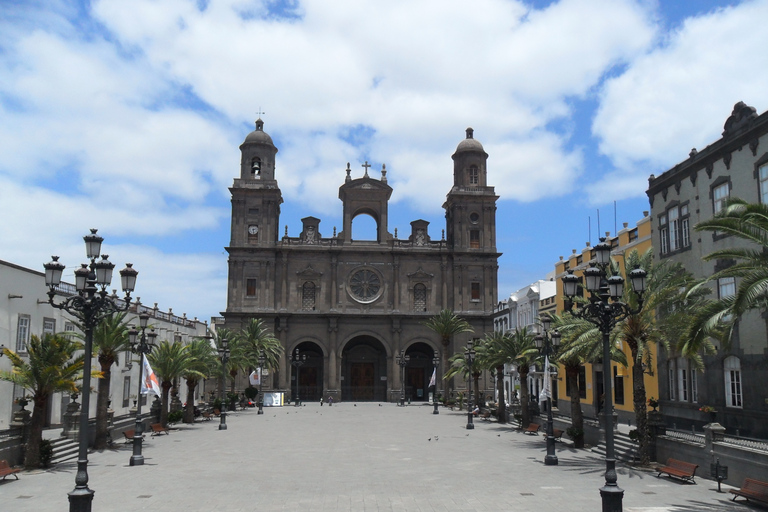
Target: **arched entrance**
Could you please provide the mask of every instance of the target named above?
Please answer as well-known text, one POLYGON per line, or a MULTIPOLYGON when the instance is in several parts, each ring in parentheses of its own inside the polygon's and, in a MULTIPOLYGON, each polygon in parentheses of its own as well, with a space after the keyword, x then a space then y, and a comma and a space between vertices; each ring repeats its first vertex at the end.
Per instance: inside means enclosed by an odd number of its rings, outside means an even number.
POLYGON ((363 335, 354 338, 347 343, 342 352, 341 382, 342 400, 357 401, 386 401, 387 381, 387 364, 386 351, 380 341, 371 336, 363 335))
POLYGON ((426 343, 418 342, 411 345, 407 348, 406 353, 410 358, 408 365, 405 369, 405 394, 406 400, 415 401, 428 401, 429 397, 429 391, 428 386, 434 368, 432 360, 435 354, 434 349, 426 343))
POLYGON ((307 357, 305 363, 298 369, 292 366, 291 371, 291 389, 290 396, 294 396, 296 389, 296 378, 298 372, 298 390, 299 396, 302 402, 311 401, 319 401, 323 392, 323 376, 324 356, 321 348, 313 342, 308 341, 300 343, 291 354, 295 353, 297 347, 301 356, 306 355, 307 357))

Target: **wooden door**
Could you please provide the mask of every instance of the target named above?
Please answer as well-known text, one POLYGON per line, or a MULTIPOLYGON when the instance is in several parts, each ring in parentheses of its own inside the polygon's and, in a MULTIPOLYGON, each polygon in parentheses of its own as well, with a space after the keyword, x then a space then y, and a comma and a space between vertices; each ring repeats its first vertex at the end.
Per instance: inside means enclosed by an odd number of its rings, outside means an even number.
POLYGON ((350 392, 353 400, 373 400, 374 396, 374 388, 375 380, 373 363, 352 363, 350 370, 350 392))

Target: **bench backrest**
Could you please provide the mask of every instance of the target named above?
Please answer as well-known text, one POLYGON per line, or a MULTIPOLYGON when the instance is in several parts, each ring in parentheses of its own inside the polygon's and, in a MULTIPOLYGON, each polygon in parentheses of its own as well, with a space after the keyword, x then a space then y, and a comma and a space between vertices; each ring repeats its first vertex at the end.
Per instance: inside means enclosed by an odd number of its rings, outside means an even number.
POLYGON ((537 431, 540 427, 540 425, 535 423, 530 423, 527 428, 527 430, 532 431, 537 431))
POLYGON ((666 466, 673 468, 693 474, 698 467, 698 465, 686 462, 671 458, 669 458, 666 466))
POLYGON ((7 460, 0 460, 0 469, 10 469, 10 466, 7 460))
POLYGON ((745 478, 744 483, 741 488, 741 490, 744 490, 764 494, 768 495, 768 483, 756 480, 749 478, 745 478))

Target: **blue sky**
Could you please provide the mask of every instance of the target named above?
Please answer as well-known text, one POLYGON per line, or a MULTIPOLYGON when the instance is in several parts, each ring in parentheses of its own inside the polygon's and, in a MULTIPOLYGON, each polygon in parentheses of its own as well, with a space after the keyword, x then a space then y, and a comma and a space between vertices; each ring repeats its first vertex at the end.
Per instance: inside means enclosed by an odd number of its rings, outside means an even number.
POLYGON ((137 291, 144 303, 206 319, 226 309, 226 253, 230 222, 229 187, 239 171, 239 147, 260 112, 278 148, 277 177, 284 196, 281 221, 297 237, 303 216, 318 216, 325 237, 342 224, 338 190, 348 161, 357 177, 366 159, 375 177, 384 162, 392 188, 389 230, 407 234, 411 220, 428 219, 432 238, 438 238, 444 225, 443 202, 452 182, 452 154, 470 125, 489 154, 488 180, 500 196, 497 213, 500 299, 549 273, 558 258, 597 240, 597 210, 603 232, 639 220, 647 208, 647 175, 660 173, 686 158, 690 150, 716 141, 735 102, 743 101, 762 112, 768 108, 768 34, 759 23, 768 18, 768 0, 734 1, 571 0, 523 2, 511 0, 335 1, 183 0, 94 0, 89 2, 3 1, 0 13, 0 259, 38 269, 56 253, 72 271, 84 258, 81 237, 93 226, 106 238, 104 250, 118 266, 130 260, 140 272, 137 291))

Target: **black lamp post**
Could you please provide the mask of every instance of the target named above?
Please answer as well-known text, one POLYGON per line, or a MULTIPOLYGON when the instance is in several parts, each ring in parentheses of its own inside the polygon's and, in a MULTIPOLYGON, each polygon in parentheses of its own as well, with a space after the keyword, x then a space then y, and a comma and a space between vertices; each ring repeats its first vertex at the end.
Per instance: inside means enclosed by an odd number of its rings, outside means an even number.
POLYGON ((97 234, 97 229, 91 229, 91 233, 85 236, 86 252, 91 264, 83 264, 74 272, 77 294, 66 298, 61 303, 55 303, 54 298, 62 277, 65 266, 58 261, 58 256, 53 256, 52 261, 44 265, 46 285, 49 289, 48 302, 51 306, 65 311, 79 320, 84 329, 85 338, 83 366, 82 395, 82 411, 80 418, 79 448, 74 490, 69 493, 70 512, 90 512, 94 491, 88 488, 87 460, 89 435, 89 406, 93 340, 93 329, 106 317, 114 313, 128 310, 131 300, 130 293, 134 290, 138 272, 128 263, 126 268, 120 271, 122 288, 126 296, 121 302, 115 293, 109 297, 107 289, 111 282, 114 265, 108 261, 108 256, 103 254, 98 262, 103 238, 97 234))
POLYGON ((436 370, 439 367, 440 357, 436 352, 432 360, 434 368, 435 382, 433 394, 433 403, 434 407, 433 414, 439 414, 438 405, 439 407, 438 400, 438 388, 437 384, 438 380, 436 370))
POLYGON ((295 402, 294 407, 300 407, 299 387, 299 383, 300 367, 304 365, 307 359, 307 354, 300 354, 299 350, 300 349, 296 348, 292 357, 290 357, 291 364, 296 370, 296 383, 295 402))
POLYGON ((259 396, 258 413, 259 415, 263 414, 263 391, 262 393, 263 385, 263 377, 264 379, 263 370, 266 360, 266 356, 264 350, 261 350, 258 359, 260 367, 259 370, 259 396))
POLYGON ((141 313, 139 317, 141 336, 142 337, 138 338, 139 331, 133 328, 129 331, 129 336, 132 353, 140 355, 138 386, 136 418, 133 441, 133 453, 129 461, 130 466, 144 465, 144 458, 142 454, 143 432, 143 422, 141 418, 141 395, 143 380, 144 359, 151 351, 154 346, 154 340, 158 337, 153 327, 147 335, 146 331, 148 323, 149 315, 145 313, 141 313))
POLYGON ((566 310, 573 312, 574 316, 585 319, 599 328, 603 338, 603 365, 604 401, 603 417, 605 429, 606 459, 605 486, 600 489, 602 500, 603 512, 622 512, 623 490, 618 487, 615 465, 614 437, 612 416, 613 410, 610 332, 617 323, 638 312, 642 309, 643 300, 642 296, 645 290, 647 272, 638 267, 630 272, 629 277, 632 283, 632 287, 638 298, 637 308, 633 309, 627 304, 620 301, 623 294, 624 279, 618 275, 607 277, 607 273, 610 263, 611 246, 602 237, 595 247, 596 263, 584 272, 585 286, 590 293, 589 301, 573 311, 573 299, 578 293, 580 280, 571 270, 562 278, 566 310))
POLYGON ((407 365, 410 360, 410 356, 405 354, 405 350, 401 350, 396 356, 396 364, 400 366, 401 382, 401 387, 400 402, 399 406, 404 407, 405 403, 405 369, 407 365))
POLYGON ((220 423, 218 429, 221 430, 227 430, 226 417, 226 411, 227 407, 224 401, 224 389, 226 381, 226 363, 228 362, 230 355, 230 350, 228 346, 228 340, 224 337, 221 341, 221 345, 218 350, 219 355, 222 365, 222 374, 221 385, 219 393, 219 397, 222 404, 220 414, 220 423))
POLYGON ((465 352, 465 356, 468 372, 468 416, 466 429, 474 429, 473 418, 472 382, 473 366, 476 354, 476 352, 473 347, 473 341, 469 339, 465 352))
MULTIPOLYGON (((558 331, 550 331, 551 323, 551 318, 548 314, 540 317, 540 321, 543 327, 543 333, 535 338, 537 346, 540 352, 545 358, 545 379, 549 379, 549 356, 556 354, 560 339, 560 335, 558 331)), ((546 441, 547 447, 547 454, 545 458, 545 465, 558 465, 558 459, 556 454, 554 432, 553 427, 551 382, 545 384, 545 389, 549 390, 547 397, 547 437, 546 441)))

